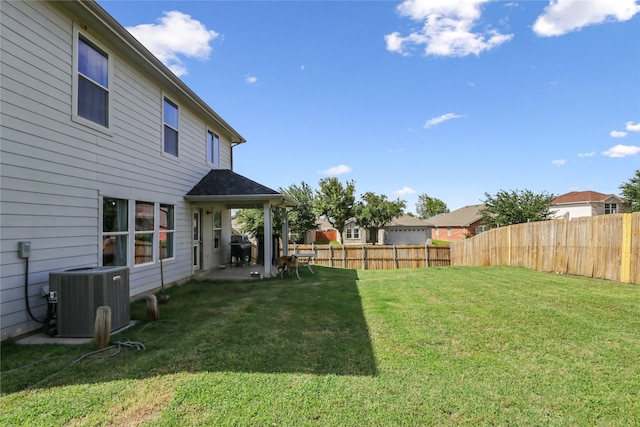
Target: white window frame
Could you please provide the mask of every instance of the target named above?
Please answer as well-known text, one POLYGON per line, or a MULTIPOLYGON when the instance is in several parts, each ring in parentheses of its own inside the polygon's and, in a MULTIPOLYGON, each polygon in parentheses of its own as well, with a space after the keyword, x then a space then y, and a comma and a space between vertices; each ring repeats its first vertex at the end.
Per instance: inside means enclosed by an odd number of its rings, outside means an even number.
POLYGON ((163 93, 162 100, 161 112, 162 134, 162 142, 161 151, 163 155, 175 159, 179 158, 180 154, 180 121, 181 111, 180 105, 169 96, 163 93), (165 131, 165 127, 169 128, 176 132, 176 154, 166 151, 165 131), (176 108, 177 117, 176 122, 176 127, 172 124, 165 122, 165 106, 168 102, 170 104, 176 108))
MULTIPOLYGON (((176 225, 176 208, 174 204, 158 203, 158 216, 156 221, 158 228, 158 236, 159 242, 158 244, 161 248, 161 234, 164 233, 167 237, 166 241, 169 241, 168 237, 171 236, 171 244, 170 246, 171 250, 169 256, 162 258, 162 261, 173 259, 175 258, 176 242, 175 223, 176 225), (163 208, 168 208, 172 213, 167 215, 167 221, 172 220, 173 224, 167 224, 167 228, 162 229, 162 217, 161 212, 163 208)), ((162 257, 162 253, 159 253, 158 256, 162 257)))
POLYGON ((220 251, 222 248, 222 210, 214 209, 212 215, 213 215, 212 224, 212 231, 213 251, 220 251))
POLYGON ((145 265, 150 265, 154 263, 158 256, 156 249, 158 246, 158 235, 157 231, 158 227, 158 223, 157 219, 159 215, 158 212, 159 211, 157 203, 139 200, 134 200, 133 203, 133 244, 134 266, 138 267, 145 265), (138 236, 150 236, 151 260, 149 261, 137 263, 136 258, 138 257, 137 248, 137 240, 138 236), (150 229, 146 228, 141 230, 137 230, 137 224, 138 212, 137 208, 138 204, 151 206, 151 216, 153 223, 150 229))
POLYGON ((604 206, 604 213, 607 214, 617 214, 618 212, 618 208, 617 203, 605 203, 604 206))
POLYGON ((207 129, 206 139, 207 151, 207 162, 215 167, 219 167, 220 161, 220 142, 219 137, 213 130, 207 129))
POLYGON ((176 257, 176 226, 177 222, 176 209, 176 205, 169 203, 152 202, 142 200, 124 199, 120 197, 104 196, 100 198, 100 242, 101 242, 99 254, 104 266, 104 253, 105 238, 113 236, 126 236, 126 266, 135 268, 153 265, 159 262, 161 254, 158 249, 161 243, 160 238, 161 233, 173 234, 173 239, 172 252, 169 257, 163 258, 163 262, 174 260, 176 257), (104 199, 111 199, 120 200, 126 202, 127 210, 127 230, 115 232, 110 231, 104 232, 104 199), (152 205, 153 219, 153 228, 145 230, 136 230, 136 203, 143 203, 152 205), (136 236, 141 235, 151 235, 151 261, 140 263, 136 263, 136 236), (173 228, 161 229, 160 212, 162 207, 169 207, 173 212, 173 228))
MULTIPOLYGON (((113 56, 110 51, 85 32, 80 30, 76 24, 73 25, 73 61, 72 84, 72 108, 71 119, 73 121, 101 132, 111 134, 112 123, 113 99, 112 92, 110 88, 113 81, 113 56), (107 109, 106 126, 93 121, 79 115, 78 114, 79 94, 79 39, 82 38, 91 45, 102 52, 99 52, 107 56, 107 88, 96 82, 91 82, 106 90, 107 94, 107 109)), ((86 76, 84 77, 90 80, 91 79, 86 76)))
MULTIPOLYGON (((119 236, 124 236, 126 240, 124 245, 125 251, 124 259, 125 263, 123 266, 128 266, 130 262, 130 255, 131 251, 130 246, 130 205, 129 200, 115 197, 102 197, 100 200, 100 217, 99 221, 100 237, 100 246, 99 255, 101 260, 101 264, 105 266, 104 259, 105 240, 112 237, 116 239, 112 242, 114 246, 113 250, 115 256, 116 250, 117 240, 119 236), (110 200, 117 200, 122 201, 127 210, 125 214, 126 230, 122 231, 104 231, 104 205, 105 199, 110 200)), ((117 265, 110 263, 106 265, 117 265)))

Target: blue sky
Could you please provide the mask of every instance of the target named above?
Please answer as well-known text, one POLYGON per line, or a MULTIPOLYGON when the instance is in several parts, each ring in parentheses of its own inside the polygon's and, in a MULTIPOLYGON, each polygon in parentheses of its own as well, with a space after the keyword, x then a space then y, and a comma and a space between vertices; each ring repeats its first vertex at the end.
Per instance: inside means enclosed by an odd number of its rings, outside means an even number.
POLYGON ((275 189, 305 182, 317 189, 319 180, 328 176, 354 181, 358 195, 368 191, 407 201, 407 212, 413 212, 420 193, 443 200, 451 210, 478 203, 501 190, 528 190, 557 194, 589 190, 613 194, 640 169, 640 6, 636 0, 489 1, 481 0, 335 1, 134 1, 99 0, 99 4, 162 60, 249 142, 234 149, 234 171, 275 189))

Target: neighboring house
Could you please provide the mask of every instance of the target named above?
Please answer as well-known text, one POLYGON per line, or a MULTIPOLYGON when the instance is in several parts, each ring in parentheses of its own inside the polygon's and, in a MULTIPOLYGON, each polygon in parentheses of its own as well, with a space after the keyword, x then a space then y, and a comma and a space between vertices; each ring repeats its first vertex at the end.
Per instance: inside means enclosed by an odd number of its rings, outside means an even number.
POLYGON ((453 241, 461 240, 480 233, 489 229, 489 227, 482 224, 482 215, 478 212, 486 205, 482 204, 467 206, 449 213, 439 215, 426 219, 432 226, 432 240, 453 241))
MULTIPOLYGON (((355 218, 348 220, 345 224, 345 229, 343 233, 343 244, 358 244, 377 243, 393 245, 394 244, 426 244, 427 240, 431 238, 431 224, 427 221, 418 219, 409 215, 404 215, 393 220, 386 226, 378 230, 377 236, 371 236, 369 231, 358 225, 355 218)), ((336 239, 339 240, 339 235, 326 220, 318 220, 319 229, 316 233, 316 237, 320 233, 335 233, 336 239)))
MULTIPOLYGON (((232 148, 247 141, 109 15, 95 1, 3 1, 0 13, 2 54, 0 68, 1 113, 0 130, 2 136, 0 172, 0 285, 1 339, 16 336, 37 329, 40 325, 29 317, 27 306, 36 318, 42 319, 48 307, 40 292, 48 283, 49 273, 84 267, 118 265, 130 268, 130 297, 158 290, 161 282, 161 257, 164 283, 187 280, 195 273, 229 261, 231 249, 231 209, 262 206, 269 235, 272 209, 295 205, 293 200, 232 171, 232 148), (18 252, 19 242, 30 242, 30 256, 18 252)), ((271 273, 271 265, 265 267, 265 273, 271 273)))
POLYGON ((625 213, 630 211, 630 205, 623 199, 617 196, 610 194, 605 194, 593 191, 583 191, 579 192, 570 192, 556 197, 552 202, 550 208, 557 218, 566 218, 589 217, 599 215, 608 214, 625 213))
POLYGON ((358 225, 354 217, 345 222, 345 228, 342 236, 343 244, 363 244, 368 242, 367 235, 367 230, 358 225))
POLYGON ((432 239, 432 225, 428 220, 424 220, 408 215, 404 215, 397 218, 380 230, 383 236, 380 240, 389 245, 409 245, 418 244, 423 245, 432 239))

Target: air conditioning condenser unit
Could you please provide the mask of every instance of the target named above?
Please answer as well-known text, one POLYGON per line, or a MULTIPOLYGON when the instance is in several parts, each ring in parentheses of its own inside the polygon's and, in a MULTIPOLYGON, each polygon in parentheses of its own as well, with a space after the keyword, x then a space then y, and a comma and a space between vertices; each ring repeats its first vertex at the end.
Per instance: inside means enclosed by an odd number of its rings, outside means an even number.
POLYGON ((111 310, 111 333, 128 325, 130 320, 129 277, 129 269, 125 267, 89 267, 49 273, 49 290, 50 300, 54 300, 57 305, 56 316, 57 337, 93 337, 95 320, 97 308, 101 306, 109 306, 111 310))

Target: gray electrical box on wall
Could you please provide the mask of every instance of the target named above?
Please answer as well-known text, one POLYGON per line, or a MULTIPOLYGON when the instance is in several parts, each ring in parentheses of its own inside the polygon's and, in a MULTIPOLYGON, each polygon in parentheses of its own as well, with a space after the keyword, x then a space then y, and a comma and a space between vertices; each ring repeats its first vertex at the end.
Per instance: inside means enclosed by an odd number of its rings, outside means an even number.
POLYGON ((31 242, 27 241, 22 241, 18 242, 18 254, 20 258, 29 258, 30 256, 31 242))

